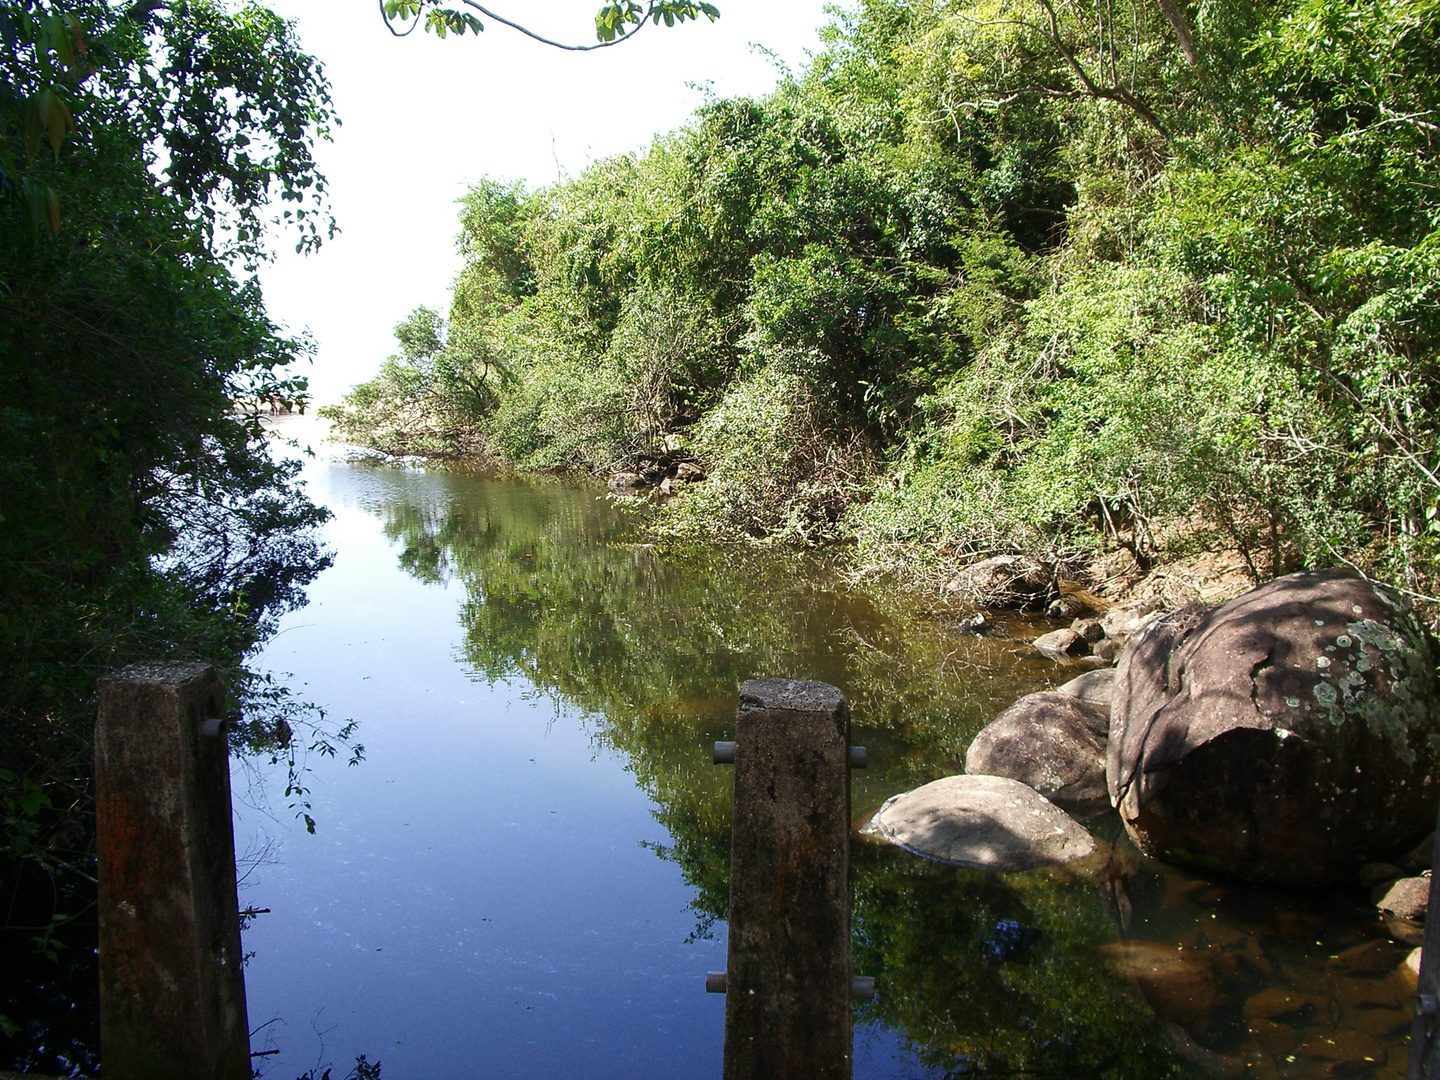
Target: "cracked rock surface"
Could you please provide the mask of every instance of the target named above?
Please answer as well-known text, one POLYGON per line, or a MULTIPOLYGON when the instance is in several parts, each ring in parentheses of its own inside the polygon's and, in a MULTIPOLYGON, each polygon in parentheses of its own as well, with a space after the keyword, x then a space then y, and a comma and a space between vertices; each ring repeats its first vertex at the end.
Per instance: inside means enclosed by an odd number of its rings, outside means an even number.
POLYGON ((1116 674, 1106 761, 1107 788, 1132 838, 1147 854, 1252 881, 1302 884, 1353 879, 1362 864, 1392 861, 1431 829, 1440 785, 1440 727, 1433 644, 1398 593, 1347 572, 1324 571, 1288 574, 1214 609, 1189 608, 1161 618, 1128 643, 1116 674))

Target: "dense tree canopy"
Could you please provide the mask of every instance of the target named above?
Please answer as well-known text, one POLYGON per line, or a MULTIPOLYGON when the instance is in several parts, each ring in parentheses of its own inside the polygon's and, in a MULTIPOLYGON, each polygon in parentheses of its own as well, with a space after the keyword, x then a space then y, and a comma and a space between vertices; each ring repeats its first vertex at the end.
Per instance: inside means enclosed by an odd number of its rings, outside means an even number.
MULTIPOLYGON (((246 403, 305 399, 305 384, 290 365, 304 350, 269 321, 253 274, 272 223, 289 224, 301 248, 316 246, 331 228, 310 147, 332 124, 327 83, 319 64, 300 49, 290 25, 259 5, 230 9, 206 0, 126 7, 82 0, 60 6, 37 0, 4 0, 0 18, 7 45, 0 59, 0 461, 0 797, 6 846, 0 860, 8 956, 36 942, 53 951, 53 930, 91 903, 93 880, 89 775, 95 677, 131 659, 202 658, 227 666, 238 699, 263 697, 267 689, 238 670, 244 654, 324 562, 313 529, 323 516, 297 489, 294 465, 274 460, 246 403)), ((274 726, 253 733, 278 750, 274 726)), ((55 1058, 31 1066, 60 1072, 55 1058)))
POLYGON ((856 539, 861 566, 943 570, 958 557, 1022 546, 1076 567, 1104 549, 1129 548, 1139 572, 1163 559, 1218 545, 1239 552, 1255 577, 1347 559, 1416 593, 1432 594, 1437 530, 1435 140, 1438 6, 1428 0, 1273 0, 1205 5, 1024 0, 865 0, 833 23, 810 69, 763 99, 714 100, 647 152, 598 162, 578 178, 535 192, 487 180, 463 204, 461 243, 466 255, 433 374, 415 378, 403 357, 339 414, 350 434, 392 448, 413 444, 397 403, 427 416, 426 447, 474 445, 527 467, 611 470, 682 455, 698 458, 712 476, 666 506, 660 524, 681 535, 856 539), (459 394, 460 369, 489 390, 459 394))

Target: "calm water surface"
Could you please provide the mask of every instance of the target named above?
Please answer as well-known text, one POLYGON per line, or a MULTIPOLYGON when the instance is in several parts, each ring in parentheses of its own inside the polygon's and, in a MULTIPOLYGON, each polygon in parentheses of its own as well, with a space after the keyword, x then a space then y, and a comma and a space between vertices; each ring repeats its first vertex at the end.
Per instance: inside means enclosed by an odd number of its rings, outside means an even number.
MULTIPOLYGON (((1072 677, 1022 644, 1034 627, 1015 623, 986 638, 967 637, 946 620, 846 589, 814 562, 747 552, 665 557, 639 542, 603 493, 554 483, 345 462, 327 452, 308 469, 312 494, 336 513, 328 533, 337 557, 262 657, 336 719, 357 719, 367 759, 359 766, 312 758, 313 837, 295 823, 280 780, 261 766, 236 766, 237 846, 252 855, 240 903, 269 910, 245 931, 250 1018, 267 1075, 287 1079, 319 1062, 382 1061, 385 1078, 719 1076, 724 998, 703 993, 704 972, 724 969, 730 773, 709 763, 709 743, 729 735, 742 680, 775 674, 828 681, 844 689, 872 765, 856 776, 853 809, 859 824, 889 795, 958 769, 971 736, 1016 696, 1072 677)), ((1140 1077, 1199 1072, 1275 1077, 1404 1076, 1406 988, 1394 969, 1406 950, 1388 944, 1362 895, 1275 893, 1201 881, 1142 859, 1120 841, 1098 867, 999 877, 948 869, 857 840, 854 855, 855 971, 879 977, 880 996, 857 1010, 857 1078, 1003 1074, 1140 1077)), ((1101 840, 1119 839, 1113 818, 1089 823, 1101 840)))

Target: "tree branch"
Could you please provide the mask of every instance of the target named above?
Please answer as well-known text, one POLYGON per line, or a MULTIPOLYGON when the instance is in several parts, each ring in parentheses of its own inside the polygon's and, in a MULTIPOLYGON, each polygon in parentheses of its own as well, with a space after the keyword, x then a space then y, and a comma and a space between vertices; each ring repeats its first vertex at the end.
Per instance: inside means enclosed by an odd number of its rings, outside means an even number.
POLYGON ((1080 64, 1073 52, 1065 43, 1061 35, 1055 10, 1050 0, 1039 0, 1048 17, 1050 38, 1080 82, 1090 97, 1114 101, 1127 107, 1152 127, 1168 142, 1170 134, 1149 106, 1119 85, 1098 86, 1080 64))
POLYGON ((1187 64, 1193 66, 1198 63, 1198 54, 1190 28, 1178 0, 1157 0, 1159 7, 1176 32, 1182 54, 1187 64))
POLYGON ((409 36, 419 25, 423 17, 423 13, 418 11, 414 20, 409 28, 403 32, 395 30, 386 14, 384 0, 377 0, 384 25, 394 37, 401 38, 409 36))
POLYGON ((464 4, 494 20, 515 30, 534 40, 559 49, 578 52, 589 51, 611 47, 633 39, 648 21, 653 4, 649 4, 636 29, 627 35, 617 35, 613 40, 587 45, 572 45, 554 41, 532 31, 522 25, 508 19, 495 13, 474 0, 461 0, 464 4))

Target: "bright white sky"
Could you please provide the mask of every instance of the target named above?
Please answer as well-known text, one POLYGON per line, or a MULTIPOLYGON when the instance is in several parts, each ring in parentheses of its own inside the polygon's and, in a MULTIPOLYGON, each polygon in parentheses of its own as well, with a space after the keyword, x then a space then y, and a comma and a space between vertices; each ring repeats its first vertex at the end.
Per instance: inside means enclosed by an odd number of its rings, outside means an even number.
MULTIPOLYGON (((396 349, 391 328, 419 303, 446 310, 449 284, 460 266, 454 248, 457 200, 470 181, 485 175, 542 185, 579 172, 594 159, 646 147, 654 135, 680 126, 704 97, 687 83, 710 84, 719 96, 763 93, 775 85, 776 69, 749 44, 761 42, 799 73, 819 46, 817 30, 826 20, 823 0, 718 0, 719 22, 645 28, 637 41, 584 55, 548 48, 489 20, 480 37, 438 39, 419 30, 402 41, 385 32, 376 5, 366 0, 272 0, 271 7, 297 21, 302 45, 325 63, 342 125, 318 152, 342 233, 317 255, 301 258, 282 240, 280 259, 261 274, 270 313, 292 332, 309 329, 318 345, 310 386, 318 403, 334 402, 396 349)), ((495 0, 485 5, 552 38, 577 43, 593 41, 593 16, 601 0, 495 0)))

